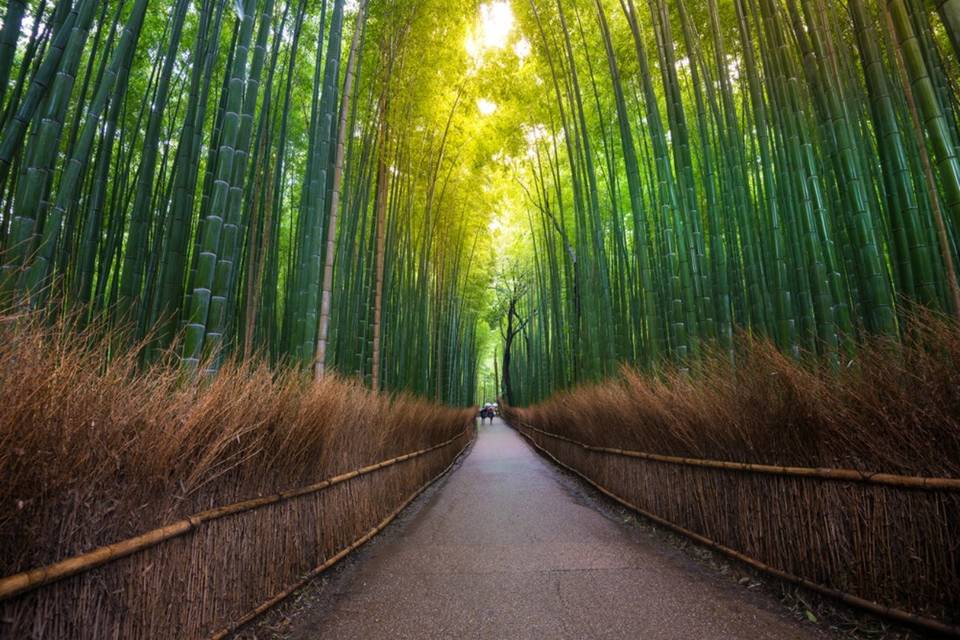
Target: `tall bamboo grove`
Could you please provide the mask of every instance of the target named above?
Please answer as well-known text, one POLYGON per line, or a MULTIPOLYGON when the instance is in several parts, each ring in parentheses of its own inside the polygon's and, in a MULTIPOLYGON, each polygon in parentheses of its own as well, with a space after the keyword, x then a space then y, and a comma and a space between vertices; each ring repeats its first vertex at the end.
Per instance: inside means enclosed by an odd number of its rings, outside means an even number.
POLYGON ((517 404, 539 400, 558 388, 612 374, 622 361, 650 370, 667 361, 685 366, 707 349, 726 351, 734 359, 733 338, 741 330, 771 339, 786 353, 824 353, 840 364, 854 342, 867 333, 899 336, 905 314, 915 303, 955 316, 960 314, 956 272, 960 203, 960 178, 957 86, 960 3, 907 0, 704 0, 525 0, 522 23, 538 54, 546 106, 523 165, 535 257, 530 267, 531 285, 517 305, 527 321, 510 359, 517 404))
POLYGON ((44 306, 88 319, 105 317, 132 332, 131 340, 150 339, 152 358, 176 347, 185 369, 214 371, 226 357, 256 357, 364 378, 380 389, 409 391, 454 404, 471 404, 476 383, 478 295, 468 290, 477 230, 452 212, 457 194, 436 195, 458 164, 441 146, 445 123, 412 88, 428 83, 415 58, 438 36, 429 21, 438 8, 375 0, 350 4, 340 0, 13 0, 5 4, 0 42, 0 291, 4 305, 44 306))
POLYGON ((530 59, 489 52, 485 69, 465 51, 464 38, 477 18, 477 2, 461 0, 8 0, 0 30, 0 296, 3 304, 42 307, 88 319, 104 316, 152 345, 147 358, 176 350, 186 371, 213 373, 227 357, 261 357, 315 372, 359 376, 379 390, 405 390, 452 403, 472 402, 489 316, 492 242, 486 228, 507 156, 524 194, 523 224, 529 250, 512 305, 508 379, 519 404, 572 384, 613 374, 622 361, 651 370, 666 362, 687 366, 709 350, 735 358, 734 337, 741 331, 768 338, 788 354, 820 353, 839 366, 866 333, 899 337, 912 304, 960 315, 957 236, 960 220, 959 102, 960 4, 954 0, 510 0, 516 23, 511 42, 526 37, 530 59), (511 131, 481 129, 475 107, 480 97, 494 97, 511 131))

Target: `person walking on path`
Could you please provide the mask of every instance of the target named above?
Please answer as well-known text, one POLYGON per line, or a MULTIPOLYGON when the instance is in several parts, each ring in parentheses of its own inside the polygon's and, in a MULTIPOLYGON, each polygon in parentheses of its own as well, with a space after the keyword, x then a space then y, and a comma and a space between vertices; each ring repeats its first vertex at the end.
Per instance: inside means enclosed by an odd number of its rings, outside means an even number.
POLYGON ((481 424, 483 424, 485 419, 490 419, 491 425, 495 416, 495 412, 493 407, 490 403, 486 403, 481 409, 479 413, 481 421, 481 424))

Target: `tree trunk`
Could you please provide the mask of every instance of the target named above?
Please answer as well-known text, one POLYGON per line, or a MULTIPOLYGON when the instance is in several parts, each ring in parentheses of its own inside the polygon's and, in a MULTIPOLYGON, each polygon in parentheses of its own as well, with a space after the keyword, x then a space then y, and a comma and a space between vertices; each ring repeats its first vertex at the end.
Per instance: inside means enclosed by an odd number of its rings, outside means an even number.
POLYGON ((320 379, 325 373, 332 291, 334 261, 336 246, 336 232, 343 174, 345 140, 360 37, 364 24, 366 4, 364 0, 359 8, 349 54, 343 90, 333 181, 333 188, 328 221, 327 242, 322 289, 321 308, 314 371, 314 379, 320 379))
POLYGON ((381 97, 380 119, 380 141, 378 151, 377 186, 375 207, 376 215, 376 273, 373 326, 371 376, 371 389, 375 392, 380 391, 381 326, 382 305, 384 277, 385 239, 385 229, 388 189, 388 175, 386 163, 387 117, 387 99, 385 95, 381 97))
POLYGON ((514 402, 510 373, 511 353, 512 343, 517 331, 513 328, 513 321, 515 313, 516 302, 515 298, 510 300, 507 316, 507 329, 504 347, 502 368, 503 392, 508 404, 512 406, 514 402))

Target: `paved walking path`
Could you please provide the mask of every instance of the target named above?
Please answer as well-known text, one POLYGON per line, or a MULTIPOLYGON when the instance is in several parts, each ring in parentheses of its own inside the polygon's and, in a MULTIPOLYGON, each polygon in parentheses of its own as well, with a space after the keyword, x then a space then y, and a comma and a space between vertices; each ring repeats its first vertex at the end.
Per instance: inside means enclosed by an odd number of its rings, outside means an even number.
POLYGON ((373 639, 521 639, 585 638, 797 640, 821 637, 816 630, 785 617, 778 604, 766 595, 754 593, 721 576, 664 542, 612 521, 591 505, 576 482, 539 457, 515 432, 498 420, 481 428, 478 442, 460 466, 406 516, 358 556, 356 564, 332 579, 309 611, 294 624, 293 637, 302 640, 342 638, 373 639))

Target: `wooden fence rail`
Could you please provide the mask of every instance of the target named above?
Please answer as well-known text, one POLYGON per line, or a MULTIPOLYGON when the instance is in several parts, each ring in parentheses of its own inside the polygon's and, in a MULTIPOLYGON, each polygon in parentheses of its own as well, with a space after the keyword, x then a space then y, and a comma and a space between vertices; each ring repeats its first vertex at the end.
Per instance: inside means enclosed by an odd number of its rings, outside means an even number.
POLYGON ((530 430, 550 438, 570 443, 589 451, 671 464, 765 474, 850 482, 856 482, 912 489, 948 491, 960 491, 960 478, 910 476, 848 469, 801 467, 734 462, 673 456, 637 451, 591 445, 523 423, 522 428, 530 430))
POLYGON ((453 467, 469 445, 468 441, 447 467, 411 494, 395 509, 375 526, 330 558, 310 571, 295 582, 269 598, 240 618, 229 625, 212 634, 209 640, 222 640, 249 623, 285 599, 378 534, 396 518, 412 501, 453 467))
POLYGON ((940 636, 960 638, 960 627, 935 619, 888 606, 817 583, 777 568, 656 515, 608 489, 578 469, 562 461, 538 442, 530 433, 535 433, 594 452, 664 463, 717 469, 839 481, 849 481, 883 485, 904 489, 921 489, 953 492, 960 489, 960 480, 951 478, 929 478, 866 473, 853 470, 841 469, 787 467, 684 458, 590 445, 516 421, 512 426, 538 450, 558 465, 578 476, 606 496, 655 523, 711 549, 764 573, 890 620, 916 627, 940 636))
POLYGON ((328 478, 319 482, 270 495, 246 500, 206 510, 131 538, 111 544, 47 565, 5 577, 0 580, 0 602, 38 588, 93 569, 186 534, 195 530, 205 523, 321 491, 350 480, 426 454, 451 444, 469 432, 472 427, 468 427, 456 436, 436 445, 328 478))

